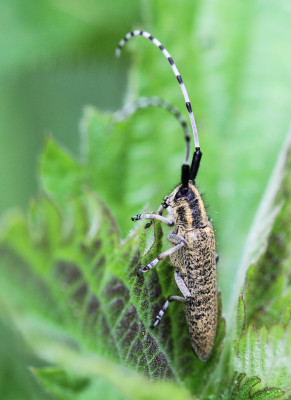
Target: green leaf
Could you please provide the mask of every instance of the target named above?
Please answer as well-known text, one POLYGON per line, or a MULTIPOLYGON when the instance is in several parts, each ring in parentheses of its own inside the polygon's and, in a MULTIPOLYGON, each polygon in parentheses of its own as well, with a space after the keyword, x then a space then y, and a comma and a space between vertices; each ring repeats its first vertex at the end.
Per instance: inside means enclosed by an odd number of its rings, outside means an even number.
POLYGON ((276 325, 268 332, 267 328, 262 328, 258 331, 251 325, 240 339, 234 342, 234 347, 236 355, 234 359, 234 366, 237 371, 244 372, 247 376, 251 376, 255 375, 259 376, 263 387, 278 387, 281 389, 291 389, 291 378, 290 349, 291 331, 289 326, 285 328, 281 325, 276 325))
POLYGON ((289 221, 291 217, 291 189, 290 178, 291 168, 290 135, 284 147, 264 198, 257 218, 257 222, 254 227, 250 238, 253 243, 257 245, 257 255, 247 273, 245 285, 245 299, 247 310, 247 325, 254 323, 258 328, 264 325, 271 326, 283 320, 285 315, 286 322, 288 318, 286 314, 290 307, 291 299, 291 289, 289 282, 291 260, 290 256, 291 248, 291 231, 289 221))
MULTIPOLYGON (((142 225, 125 241, 121 241, 119 231, 114 218, 106 205, 90 188, 96 189, 99 183, 92 171, 101 170, 103 161, 107 167, 113 163, 110 158, 104 161, 92 149, 96 147, 95 139, 104 134, 98 151, 106 153, 111 141, 106 136, 112 133, 112 118, 92 111, 87 122, 89 126, 91 118, 95 119, 92 130, 82 139, 89 141, 84 147, 83 162, 78 163, 51 140, 47 141, 40 163, 42 191, 46 193, 31 203, 27 218, 20 214, 8 214, 1 233, 1 249, 3 264, 1 270, 6 289, 5 294, 13 293, 12 304, 25 315, 28 310, 62 328, 73 340, 86 348, 155 379, 169 378, 182 382, 194 393, 207 392, 210 382, 210 377, 219 360, 225 331, 225 324, 221 314, 221 302, 219 306, 217 337, 211 357, 205 364, 194 355, 190 342, 183 307, 177 303, 173 305, 157 329, 150 329, 155 317, 169 295, 177 293, 177 288, 174 282, 173 270, 168 261, 161 262, 159 268, 146 276, 138 277, 137 272, 143 264, 149 262, 161 252, 163 231, 159 223, 155 223, 144 234, 142 225), (147 246, 149 231, 153 230, 152 244, 147 246), (97 121, 101 126, 96 132, 97 121)), ((38 354, 37 340, 31 344, 38 354)))
POLYGON ((258 377, 254 376, 249 378, 243 373, 239 373, 241 374, 236 374, 234 379, 231 396, 231 400, 244 400, 248 399, 257 400, 273 400, 271 399, 281 398, 284 393, 282 390, 275 388, 270 387, 266 387, 260 390, 257 390, 260 385, 261 381, 258 377))
POLYGON ((84 189, 85 181, 84 169, 81 164, 76 161, 68 152, 66 152, 54 142, 52 138, 47 138, 40 162, 40 184, 42 189, 56 200, 62 206, 75 197, 80 195, 84 189))
MULTIPOLYGON (((238 371, 241 376, 245 375, 250 385, 253 377, 260 379, 250 392, 251 395, 264 396, 282 389, 289 391, 291 386, 290 364, 288 360, 290 335, 289 327, 291 294, 288 277, 290 260, 290 237, 289 228, 286 222, 290 217, 290 200, 288 194, 290 190, 290 135, 287 139, 264 197, 248 241, 247 250, 238 278, 242 276, 247 262, 252 258, 252 264, 248 269, 243 291, 239 298, 236 316, 236 330, 232 327, 232 334, 236 339, 234 343, 235 354, 232 356, 234 363, 231 369, 238 371)), ((230 345, 228 337, 226 348, 230 345)), ((238 291, 238 285, 233 291, 238 291)))
POLYGON ((158 311, 173 287, 173 274, 165 274, 167 263, 161 265, 159 272, 154 271, 146 277, 137 277, 136 273, 141 265, 136 246, 136 235, 124 244, 120 244, 114 221, 107 208, 92 193, 87 192, 87 205, 78 204, 78 211, 71 232, 66 232, 61 222, 61 217, 52 203, 47 199, 43 199, 38 205, 33 207, 33 215, 30 219, 30 227, 26 226, 28 242, 24 243, 21 239, 22 225, 11 224, 2 242, 6 244, 6 267, 2 272, 8 281, 12 281, 15 286, 21 284, 23 275, 31 275, 27 289, 22 286, 21 297, 17 296, 23 308, 25 297, 37 312, 59 324, 77 340, 101 354, 120 362, 121 361, 147 375, 158 378, 170 377, 181 380, 198 393, 207 383, 208 377, 218 361, 224 333, 224 323, 220 316, 215 349, 210 360, 206 363, 200 361, 192 352, 182 307, 173 307, 157 329, 152 331, 150 327, 158 311), (45 307, 53 308, 53 313, 45 313, 45 307), (192 369, 196 371, 195 380, 189 373, 192 369), (10 263, 14 264, 13 272, 7 268, 10 263), (44 296, 48 299, 46 303, 41 302, 44 296), (24 260, 19 264, 19 257, 24 260), (13 252, 7 250, 13 247, 13 252), (205 378, 201 379, 202 372, 205 378))
POLYGON ((172 397, 178 400, 196 400, 185 389, 172 382, 156 382, 150 381, 141 375, 132 372, 92 353, 85 353, 81 354, 75 349, 55 343, 51 343, 47 336, 40 346, 44 353, 47 349, 48 358, 62 366, 62 369, 48 368, 34 369, 33 371, 49 390, 58 396, 66 396, 71 395, 71 398, 93 399, 97 396, 104 396, 111 400, 164 400, 172 397), (47 347, 50 343, 50 349, 47 347))
POLYGON ((242 293, 239 298, 237 312, 236 320, 237 322, 236 333, 236 337, 239 337, 246 327, 246 308, 244 298, 242 293))

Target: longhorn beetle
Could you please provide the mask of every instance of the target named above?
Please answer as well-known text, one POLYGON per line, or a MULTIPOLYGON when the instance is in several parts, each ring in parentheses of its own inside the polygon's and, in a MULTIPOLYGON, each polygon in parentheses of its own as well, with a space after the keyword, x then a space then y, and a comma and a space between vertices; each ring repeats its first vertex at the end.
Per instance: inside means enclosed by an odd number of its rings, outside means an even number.
POLYGON ((141 219, 158 220, 174 228, 168 235, 168 239, 174 245, 147 265, 143 266, 138 272, 139 275, 155 267, 158 262, 169 255, 171 263, 175 268, 174 277, 182 296, 170 295, 154 320, 153 327, 157 326, 171 301, 179 301, 183 303, 192 346, 196 354, 201 360, 206 361, 210 356, 215 339, 217 324, 217 289, 215 239, 213 227, 206 213, 202 199, 195 185, 195 180, 199 167, 202 155, 200 149, 196 125, 187 91, 181 76, 170 54, 157 39, 147 32, 136 30, 127 34, 119 43, 116 50, 116 56, 119 57, 122 48, 129 39, 135 36, 141 36, 148 39, 160 49, 169 62, 181 88, 189 115, 194 137, 195 150, 190 169, 189 164, 189 136, 186 135, 187 152, 185 161, 182 167, 181 181, 169 196, 165 196, 161 205, 156 213, 139 214, 131 218, 134 222, 141 219), (168 212, 167 218, 162 215, 165 208, 168 212))

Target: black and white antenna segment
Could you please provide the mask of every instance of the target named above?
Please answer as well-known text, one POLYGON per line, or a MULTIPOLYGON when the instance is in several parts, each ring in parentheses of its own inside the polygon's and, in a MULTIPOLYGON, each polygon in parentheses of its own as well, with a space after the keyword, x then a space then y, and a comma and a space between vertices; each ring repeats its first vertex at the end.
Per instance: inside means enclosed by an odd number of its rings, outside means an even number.
POLYGON ((117 122, 123 120, 140 109, 146 108, 151 106, 156 107, 160 107, 166 110, 172 114, 178 121, 183 129, 186 145, 186 155, 185 159, 184 164, 189 165, 190 145, 190 134, 187 123, 185 119, 181 114, 177 108, 173 106, 169 103, 155 96, 150 97, 142 97, 135 101, 131 103, 126 104, 123 108, 115 112, 114 116, 117 122))
POLYGON ((150 40, 161 50, 164 55, 168 60, 177 79, 181 88, 189 115, 193 133, 195 146, 196 150, 199 151, 200 149, 198 135, 194 116, 188 94, 185 86, 181 76, 173 60, 173 59, 169 53, 164 47, 159 40, 154 37, 149 33, 141 30, 135 30, 127 34, 119 43, 116 49, 116 55, 117 59, 121 54, 121 50, 127 41, 131 38, 135 36, 142 36, 150 40))

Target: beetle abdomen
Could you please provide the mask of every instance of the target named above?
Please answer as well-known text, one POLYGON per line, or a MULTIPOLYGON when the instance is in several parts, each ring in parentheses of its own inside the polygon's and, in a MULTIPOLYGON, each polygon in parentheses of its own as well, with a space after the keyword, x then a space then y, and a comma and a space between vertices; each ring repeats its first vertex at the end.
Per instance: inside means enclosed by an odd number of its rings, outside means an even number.
POLYGON ((215 270, 210 272, 209 277, 209 282, 205 283, 200 283, 196 289, 191 291, 192 298, 185 306, 185 311, 188 324, 190 339, 193 348, 195 352, 200 359, 206 361, 209 357, 215 340, 217 321, 217 294, 215 289, 216 287, 216 281, 215 270))
POLYGON ((193 230, 184 234, 186 246, 171 258, 172 263, 178 268, 183 279, 191 294, 191 299, 184 305, 186 317, 189 329, 190 339, 193 348, 198 357, 204 361, 209 358, 215 339, 217 323, 217 291, 216 268, 215 243, 213 228, 212 228, 210 221, 206 227, 193 230))
POLYGON ((191 343, 194 350, 198 357, 202 360, 206 360, 209 358, 215 339, 217 323, 217 290, 216 267, 215 242, 213 229, 210 222, 207 227, 197 230, 195 237, 195 244, 186 248, 185 253, 187 268, 186 281, 192 298, 185 306, 186 317, 188 322, 189 331, 191 343))

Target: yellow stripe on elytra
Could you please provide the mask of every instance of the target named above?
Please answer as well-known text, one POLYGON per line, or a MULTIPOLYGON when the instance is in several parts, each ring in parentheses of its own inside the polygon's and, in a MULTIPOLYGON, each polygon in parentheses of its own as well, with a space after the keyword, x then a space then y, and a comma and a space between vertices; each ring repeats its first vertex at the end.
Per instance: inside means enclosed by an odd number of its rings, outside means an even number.
POLYGON ((193 225, 193 218, 191 209, 188 203, 186 203, 185 206, 185 213, 187 224, 188 227, 192 227, 193 225))

